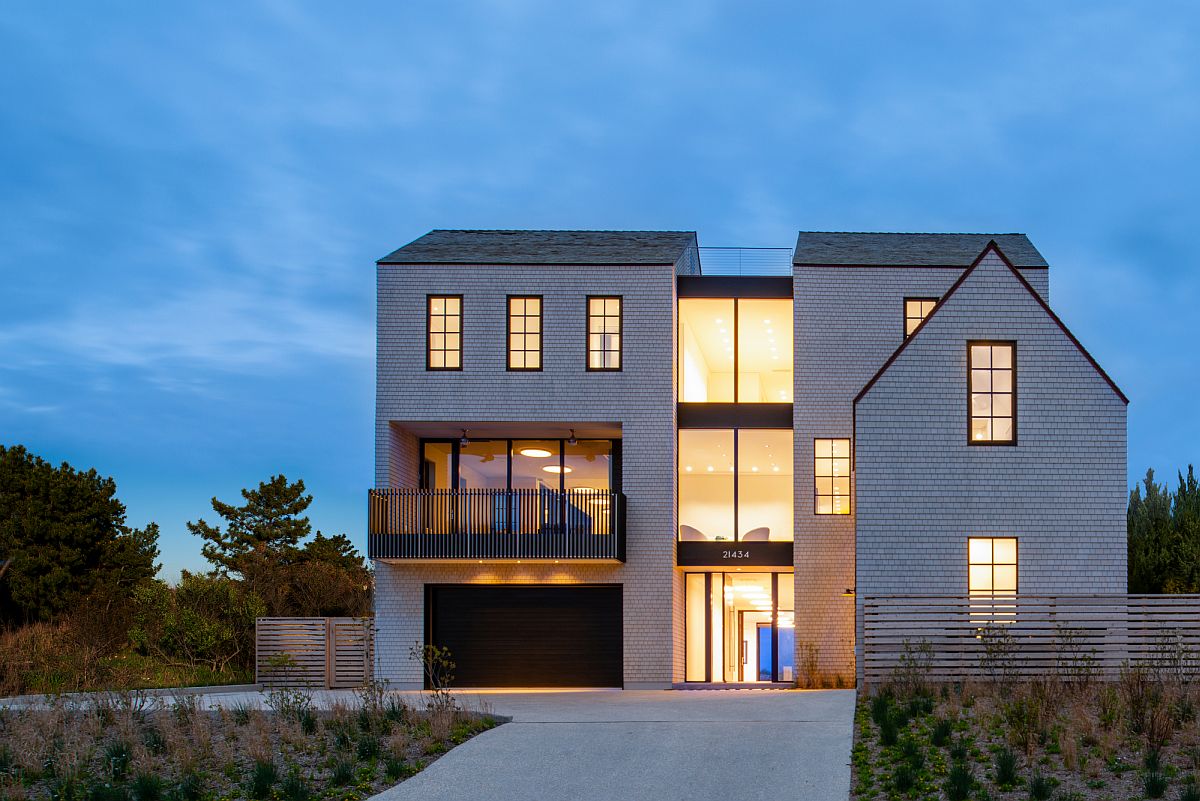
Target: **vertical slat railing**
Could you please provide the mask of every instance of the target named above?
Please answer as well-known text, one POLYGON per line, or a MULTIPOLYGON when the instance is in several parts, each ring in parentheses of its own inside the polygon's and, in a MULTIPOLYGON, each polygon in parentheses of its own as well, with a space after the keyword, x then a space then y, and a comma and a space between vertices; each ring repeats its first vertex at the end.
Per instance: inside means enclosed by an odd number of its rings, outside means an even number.
POLYGON ((536 489, 495 490, 491 489, 435 490, 388 488, 368 492, 368 551, 371 558, 416 559, 595 559, 624 560, 624 497, 619 493, 588 488, 554 492, 536 489))

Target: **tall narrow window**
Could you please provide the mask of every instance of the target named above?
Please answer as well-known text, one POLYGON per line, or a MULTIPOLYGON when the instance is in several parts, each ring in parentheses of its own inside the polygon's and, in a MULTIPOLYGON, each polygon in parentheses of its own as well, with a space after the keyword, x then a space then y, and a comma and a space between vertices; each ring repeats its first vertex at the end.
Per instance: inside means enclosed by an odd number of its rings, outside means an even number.
POLYGON ((1016 364, 1015 342, 968 342, 969 374, 968 378, 969 390, 969 442, 973 444, 1014 444, 1016 440, 1015 409, 1016 364))
POLYGON ((542 370, 542 298, 538 296, 508 296, 508 370, 542 370))
POLYGON ((850 514, 850 439, 815 439, 814 444, 815 453, 814 466, 815 488, 814 510, 816 514, 850 514))
POLYGON ((973 597, 1011 597, 1017 593, 1017 538, 992 538, 970 537, 968 541, 968 594, 973 597))
POLYGON ((608 297, 589 296, 587 300, 588 306, 588 354, 587 369, 592 371, 621 370, 622 344, 622 298, 618 296, 608 297))
POLYGON ((910 336, 937 304, 939 298, 904 298, 904 315, 905 337, 910 336))
POLYGON ((462 297, 429 295, 427 299, 427 370, 462 370, 462 297))

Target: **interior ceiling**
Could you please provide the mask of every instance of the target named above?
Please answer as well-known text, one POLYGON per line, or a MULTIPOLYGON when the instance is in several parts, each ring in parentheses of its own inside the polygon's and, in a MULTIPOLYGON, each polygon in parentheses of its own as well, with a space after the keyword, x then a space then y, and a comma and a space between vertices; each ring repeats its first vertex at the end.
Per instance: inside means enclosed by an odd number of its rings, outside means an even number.
MULTIPOLYGON (((680 470, 682 475, 731 474, 733 465, 733 439, 730 431, 685 430, 680 432, 679 445, 680 470)), ((781 475, 791 475, 793 471, 792 439, 787 431, 764 430, 760 432, 743 430, 739 438, 738 463, 739 470, 742 474, 781 475)))
MULTIPOLYGON (((792 302, 788 300, 743 300, 738 303, 739 351, 739 369, 746 372, 767 372, 775 370, 791 370, 793 358, 793 335, 792 302)), ((733 321, 734 303, 728 299, 689 298, 679 301, 680 319, 696 339, 709 370, 715 372, 731 372, 733 363, 734 329, 733 321)))

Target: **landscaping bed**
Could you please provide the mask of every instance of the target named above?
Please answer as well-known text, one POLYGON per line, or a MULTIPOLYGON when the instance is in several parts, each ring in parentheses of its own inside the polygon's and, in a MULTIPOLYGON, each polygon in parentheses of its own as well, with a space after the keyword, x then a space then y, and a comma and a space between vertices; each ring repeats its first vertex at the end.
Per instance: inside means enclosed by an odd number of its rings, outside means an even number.
POLYGON ((946 799, 950 801, 1027 799, 1067 801, 1161 798, 1200 801, 1200 727, 1197 720, 1200 690, 1184 671, 1128 665, 1114 681, 1099 681, 1089 675, 1054 675, 1034 680, 999 679, 976 683, 932 684, 910 670, 887 685, 860 693, 855 719, 851 798, 857 801, 888 799, 946 799))
POLYGON ((298 801, 325 798, 353 801, 371 796, 417 773, 448 749, 501 722, 486 710, 465 711, 448 695, 436 694, 426 707, 415 708, 394 694, 372 686, 360 692, 357 705, 335 703, 329 710, 315 710, 310 695, 302 690, 276 690, 263 695, 263 703, 229 708, 201 708, 195 695, 164 700, 137 693, 99 695, 78 699, 56 699, 35 709, 0 710, 0 800, 51 799, 55 801, 223 801, 227 799, 298 801))

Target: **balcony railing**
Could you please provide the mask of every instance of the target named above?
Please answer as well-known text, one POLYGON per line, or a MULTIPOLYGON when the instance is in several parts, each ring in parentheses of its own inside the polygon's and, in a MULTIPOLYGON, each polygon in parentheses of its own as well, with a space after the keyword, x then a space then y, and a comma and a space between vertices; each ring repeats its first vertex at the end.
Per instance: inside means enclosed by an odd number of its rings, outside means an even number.
POLYGON ((386 559, 593 560, 625 561, 623 493, 591 489, 556 491, 541 489, 502 490, 482 489, 446 490, 376 489, 369 491, 369 557, 386 559))

